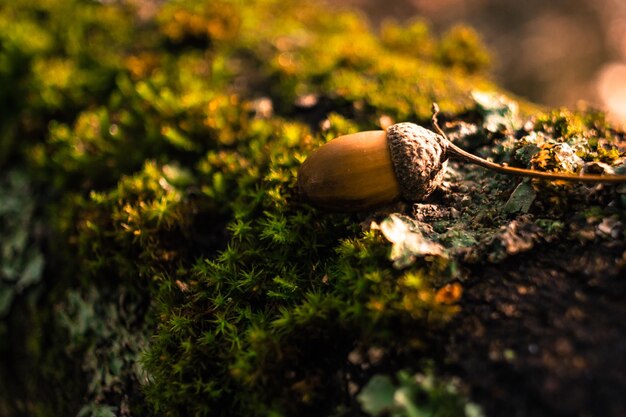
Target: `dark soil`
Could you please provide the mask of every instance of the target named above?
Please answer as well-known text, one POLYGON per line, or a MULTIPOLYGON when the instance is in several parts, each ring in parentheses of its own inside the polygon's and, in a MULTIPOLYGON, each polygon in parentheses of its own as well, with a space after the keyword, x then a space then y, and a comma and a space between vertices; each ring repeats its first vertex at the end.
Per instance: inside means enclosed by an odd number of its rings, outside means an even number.
POLYGON ((451 372, 461 377, 469 386, 471 398, 483 406, 486 416, 604 416, 611 417, 626 416, 626 244, 614 241, 587 245, 545 244, 525 254, 512 257, 503 263, 474 266, 462 300, 462 312, 456 317, 443 354, 451 372))

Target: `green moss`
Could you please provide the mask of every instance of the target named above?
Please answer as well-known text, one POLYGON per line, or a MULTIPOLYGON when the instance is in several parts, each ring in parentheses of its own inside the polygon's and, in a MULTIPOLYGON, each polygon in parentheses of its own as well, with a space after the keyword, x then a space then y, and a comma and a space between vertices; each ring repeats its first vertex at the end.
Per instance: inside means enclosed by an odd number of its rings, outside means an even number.
POLYGON ((0 96, 0 105, 2 112, 1 154, 3 159, 14 156, 16 150, 25 150, 21 142, 25 140, 32 143, 44 131, 49 120, 72 118, 78 109, 84 108, 106 97, 112 86, 116 72, 121 66, 121 54, 131 43, 131 20, 127 9, 119 6, 108 6, 79 1, 57 2, 24 1, 18 4, 3 0, 0 26, 2 34, 0 53, 0 77, 3 85, 12 87, 3 90, 0 96))
POLYGON ((484 71, 489 65, 490 61, 490 57, 485 51, 484 45, 476 32, 470 28, 463 26, 457 26, 450 29, 443 37, 437 50, 437 59, 444 65, 456 68, 460 68, 470 73, 484 71))
POLYGON ((536 130, 547 133, 556 138, 560 138, 563 140, 567 140, 581 135, 589 128, 585 126, 585 119, 580 115, 575 114, 567 110, 563 109, 561 110, 556 110, 538 117, 536 121, 536 130))
POLYGON ((402 25, 392 20, 387 20, 382 23, 380 37, 386 48, 419 58, 427 60, 432 60, 435 56, 437 44, 431 33, 429 25, 426 21, 417 19, 406 25, 402 25))
POLYGON ((587 162, 600 162, 612 165, 619 165, 621 155, 617 145, 624 134, 613 129, 607 122, 603 114, 596 111, 573 112, 562 109, 538 116, 535 121, 534 131, 515 144, 515 154, 517 159, 527 166, 531 166, 536 169, 578 172, 587 162))

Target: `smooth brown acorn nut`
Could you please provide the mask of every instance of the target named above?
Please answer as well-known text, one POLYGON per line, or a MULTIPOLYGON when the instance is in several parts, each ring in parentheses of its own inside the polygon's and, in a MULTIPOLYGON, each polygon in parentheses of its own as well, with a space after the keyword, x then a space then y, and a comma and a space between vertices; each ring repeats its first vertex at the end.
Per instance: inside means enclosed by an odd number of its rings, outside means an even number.
POLYGON ((314 206, 335 211, 361 211, 391 203, 401 197, 409 201, 418 201, 430 194, 441 182, 446 166, 446 141, 440 136, 431 131, 412 123, 399 123, 389 127, 387 131, 366 131, 338 137, 317 149, 304 162, 298 171, 298 189, 302 197, 314 206))

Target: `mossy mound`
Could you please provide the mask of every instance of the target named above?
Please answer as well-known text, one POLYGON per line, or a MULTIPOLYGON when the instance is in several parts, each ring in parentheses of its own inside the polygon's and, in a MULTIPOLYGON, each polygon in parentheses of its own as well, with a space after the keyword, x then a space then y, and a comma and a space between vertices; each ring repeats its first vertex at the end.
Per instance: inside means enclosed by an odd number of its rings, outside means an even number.
MULTIPOLYGON (((299 200, 295 188, 296 170, 309 152, 337 135, 382 127, 392 121, 429 121, 432 101, 438 102, 448 120, 458 121, 458 138, 491 157, 535 168, 565 170, 557 148, 569 140, 582 163, 620 164, 622 135, 600 117, 562 112, 542 116, 531 129, 519 130, 514 104, 471 94, 477 90, 497 92, 486 76, 488 57, 472 29, 457 27, 437 39, 420 20, 404 26, 388 22, 377 36, 358 14, 300 0, 169 2, 157 7, 144 2, 25 1, 0 3, 0 79, 12 88, 1 88, 0 167, 26 180, 25 187, 0 184, 1 193, 33 206, 19 227, 3 222, 4 230, 22 240, 9 248, 28 279, 1 277, 0 350, 20 362, 2 364, 0 372, 14 387, 0 392, 1 414, 160 415, 357 415, 387 411, 387 395, 372 407, 372 392, 404 392, 406 405, 396 405, 399 416, 415 407, 445 415, 480 415, 448 382, 438 382, 422 360, 432 357, 444 328, 458 310, 463 262, 474 262, 487 250, 511 255, 494 231, 518 215, 526 215, 534 201, 560 201, 543 218, 527 220, 543 228, 537 239, 550 239, 564 229, 557 225, 571 199, 565 191, 543 184, 548 194, 538 197, 532 186, 527 198, 503 214, 497 210, 515 187, 507 179, 467 170, 469 184, 483 184, 482 199, 454 200, 449 187, 433 197, 464 213, 462 218, 437 211, 430 214, 439 222, 426 239, 441 250, 427 256, 400 245, 390 263, 388 237, 395 229, 415 234, 419 218, 386 217, 392 210, 412 211, 404 204, 380 212, 349 215, 324 213, 299 200), (425 370, 426 376, 412 380, 405 373, 425 370), (397 375, 396 380, 371 378, 376 374, 397 375), (532 132, 554 139, 536 142, 532 132), (384 381, 377 391, 367 382, 384 381)), ((607 198, 615 197, 614 216, 623 216, 623 198, 612 188, 607 198)), ((448 179, 455 186, 464 182, 452 174, 448 179)))

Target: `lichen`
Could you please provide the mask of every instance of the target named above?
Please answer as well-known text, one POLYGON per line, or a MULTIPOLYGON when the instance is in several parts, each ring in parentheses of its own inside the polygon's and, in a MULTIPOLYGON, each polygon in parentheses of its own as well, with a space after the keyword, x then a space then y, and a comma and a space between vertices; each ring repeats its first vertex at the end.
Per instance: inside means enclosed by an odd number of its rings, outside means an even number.
POLYGON ((19 170, 14 170, 7 173, 0 183, 0 229, 3 236, 0 253, 0 318, 5 317, 10 310, 14 298, 41 280, 45 263, 41 248, 41 226, 35 212, 36 206, 34 198, 32 197, 29 180, 24 172, 19 170))
POLYGON ((401 371, 396 375, 397 384, 387 375, 375 375, 357 397, 367 415, 371 416, 390 415, 396 417, 416 417, 426 415, 434 415, 444 417, 462 416, 467 417, 480 417, 484 415, 479 406, 470 402, 465 404, 459 397, 458 389, 454 381, 442 381, 437 379, 431 365, 426 367, 425 373, 411 374, 405 370, 401 371))

